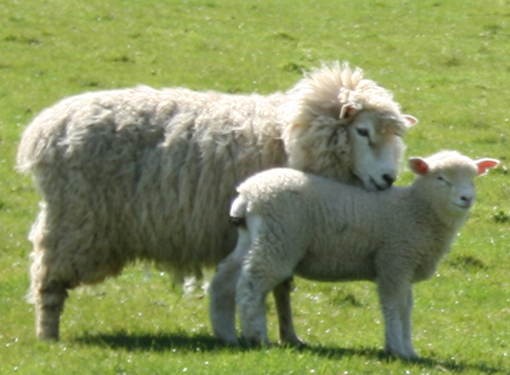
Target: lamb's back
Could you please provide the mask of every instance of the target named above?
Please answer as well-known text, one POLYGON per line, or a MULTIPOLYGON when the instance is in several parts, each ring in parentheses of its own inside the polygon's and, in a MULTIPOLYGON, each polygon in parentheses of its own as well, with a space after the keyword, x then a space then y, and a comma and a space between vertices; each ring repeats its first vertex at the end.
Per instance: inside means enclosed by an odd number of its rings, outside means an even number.
POLYGON ((280 247, 284 248, 288 246, 289 257, 301 256, 295 271, 300 276, 316 280, 373 280, 377 275, 376 258, 391 261, 400 256, 407 259, 417 267, 421 267, 429 247, 434 245, 431 240, 431 228, 421 225, 427 222, 426 211, 416 207, 417 203, 411 187, 395 187, 387 191, 379 192, 368 192, 363 189, 342 184, 320 177, 289 169, 277 169, 261 173, 250 179, 240 186, 239 191, 248 198, 250 215, 260 215, 273 232, 280 233, 280 247))

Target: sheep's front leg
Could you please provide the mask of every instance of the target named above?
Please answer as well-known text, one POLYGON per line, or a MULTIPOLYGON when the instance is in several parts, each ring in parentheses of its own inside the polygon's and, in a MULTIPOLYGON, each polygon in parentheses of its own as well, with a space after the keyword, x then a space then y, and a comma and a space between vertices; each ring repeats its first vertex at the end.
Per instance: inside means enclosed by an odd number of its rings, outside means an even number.
POLYGON ((287 343, 293 345, 304 345, 304 342, 299 338, 295 332, 292 313, 290 295, 292 287, 292 278, 289 278, 275 287, 273 293, 275 300, 277 312, 278 313, 279 329, 281 342, 287 343))
POLYGON ((411 327, 410 318, 412 307, 412 295, 411 284, 406 282, 391 282, 379 281, 379 295, 385 322, 385 348, 387 352, 404 359, 418 358, 412 347, 411 338, 411 327))

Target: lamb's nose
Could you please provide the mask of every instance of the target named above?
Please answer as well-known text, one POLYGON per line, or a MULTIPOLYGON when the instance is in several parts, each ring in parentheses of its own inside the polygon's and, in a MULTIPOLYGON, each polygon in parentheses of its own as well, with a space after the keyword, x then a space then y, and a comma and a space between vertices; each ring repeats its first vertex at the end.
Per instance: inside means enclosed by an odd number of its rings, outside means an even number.
POLYGON ((389 174, 384 174, 382 177, 385 182, 386 182, 388 187, 391 187, 395 180, 395 179, 396 178, 389 174))

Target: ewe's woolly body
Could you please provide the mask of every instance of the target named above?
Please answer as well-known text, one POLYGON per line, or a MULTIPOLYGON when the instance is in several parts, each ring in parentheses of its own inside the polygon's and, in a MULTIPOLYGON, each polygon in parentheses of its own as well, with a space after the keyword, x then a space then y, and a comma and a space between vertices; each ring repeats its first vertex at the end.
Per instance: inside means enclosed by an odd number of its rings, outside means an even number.
MULTIPOLYGON (((107 262, 109 249, 113 252, 111 261, 117 266, 136 257, 165 261, 170 260, 172 266, 179 270, 199 264, 211 266, 231 250, 236 235, 229 227, 226 212, 236 183, 249 174, 267 167, 286 163, 277 126, 272 122, 281 94, 270 100, 258 96, 236 97, 198 93, 183 89, 157 91, 141 86, 135 89, 94 93, 67 99, 43 112, 24 134, 19 153, 20 170, 32 170, 45 201, 44 210, 50 210, 45 225, 50 238, 70 237, 70 228, 81 228, 75 235, 76 244, 66 244, 67 251, 76 255, 80 248, 89 253, 92 246, 102 262, 107 262), (252 121, 242 113, 252 113, 259 121, 252 121), (228 126, 235 122, 235 132, 228 126), (268 114, 268 102, 272 107, 268 114)), ((55 248, 52 244, 46 244, 47 249, 55 248)), ((33 227, 35 233, 43 228, 33 227)), ((105 277, 111 270, 104 269, 105 277)))
MULTIPOLYGON (((385 122, 375 121, 374 129, 390 127, 395 134, 404 134, 409 124, 388 91, 361 77, 359 69, 353 75, 348 67, 339 64, 313 71, 289 92, 270 95, 231 95, 212 92, 196 92, 183 88, 156 90, 146 87, 89 93, 68 98, 45 110, 33 120, 22 135, 17 158, 19 171, 32 173, 43 197, 40 214, 29 236, 35 247, 32 257, 32 290, 39 315, 59 311, 61 302, 46 302, 65 298, 66 290, 82 283, 94 283, 119 273, 127 262, 137 259, 149 259, 183 274, 199 273, 202 266, 214 266, 235 248, 236 233, 228 220, 228 206, 235 193, 235 186, 249 175, 271 167, 284 166, 305 170, 351 184, 362 185, 361 179, 354 174, 348 128, 357 117, 339 116, 346 104, 377 120, 379 115, 385 122), (348 103, 339 100, 345 96, 348 103)), ((391 138, 392 155, 386 156, 394 170, 404 147, 401 140, 391 138)), ((38 336, 55 338, 59 335, 54 328, 41 328, 38 336)), ((372 161, 360 168, 374 168, 372 161)))

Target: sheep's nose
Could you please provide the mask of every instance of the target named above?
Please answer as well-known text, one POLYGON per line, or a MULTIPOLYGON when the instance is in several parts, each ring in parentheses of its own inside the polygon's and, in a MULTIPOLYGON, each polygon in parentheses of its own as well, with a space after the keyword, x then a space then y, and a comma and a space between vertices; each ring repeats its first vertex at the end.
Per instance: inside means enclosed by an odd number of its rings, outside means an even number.
POLYGON ((467 204, 471 204, 473 200, 473 197, 471 196, 464 196, 464 195, 460 197, 461 200, 467 204))
POLYGON ((382 177, 385 182, 386 182, 388 187, 391 187, 395 180, 395 179, 396 178, 389 174, 384 174, 382 177))

